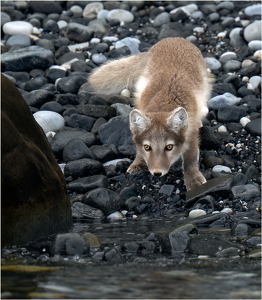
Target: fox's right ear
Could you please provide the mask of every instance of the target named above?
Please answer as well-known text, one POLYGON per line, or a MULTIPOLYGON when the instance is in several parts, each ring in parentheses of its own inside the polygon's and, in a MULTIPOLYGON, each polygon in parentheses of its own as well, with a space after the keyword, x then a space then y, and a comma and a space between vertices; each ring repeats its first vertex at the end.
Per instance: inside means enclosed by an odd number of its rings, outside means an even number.
POLYGON ((151 124, 151 122, 149 118, 143 114, 140 110, 136 109, 135 109, 131 111, 130 116, 130 128, 132 132, 139 132, 143 131, 148 128, 151 124))

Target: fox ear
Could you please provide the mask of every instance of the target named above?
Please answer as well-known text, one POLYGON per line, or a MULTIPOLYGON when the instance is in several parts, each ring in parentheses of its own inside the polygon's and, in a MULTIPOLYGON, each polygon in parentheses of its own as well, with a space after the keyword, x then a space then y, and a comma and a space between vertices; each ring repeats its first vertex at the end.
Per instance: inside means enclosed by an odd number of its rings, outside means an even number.
POLYGON ((172 128, 176 132, 187 127, 188 123, 188 115, 185 109, 181 107, 179 107, 172 111, 172 112, 168 118, 167 121, 167 125, 172 128))
POLYGON ((150 119, 143 114, 140 110, 136 109, 135 109, 131 111, 130 116, 130 128, 132 132, 136 132, 143 131, 149 127, 151 123, 150 119))

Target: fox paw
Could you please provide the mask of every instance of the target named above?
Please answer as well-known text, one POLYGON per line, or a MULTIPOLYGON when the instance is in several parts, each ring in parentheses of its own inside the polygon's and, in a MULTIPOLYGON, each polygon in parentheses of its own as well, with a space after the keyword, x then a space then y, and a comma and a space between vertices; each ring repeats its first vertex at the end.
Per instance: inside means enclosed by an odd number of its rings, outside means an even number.
POLYGON ((206 183, 206 179, 200 172, 192 176, 184 176, 184 180, 186 187, 187 191, 188 191, 205 183, 206 183))
POLYGON ((140 165, 132 163, 127 170, 127 173, 131 173, 129 174, 143 170, 144 168, 140 165))

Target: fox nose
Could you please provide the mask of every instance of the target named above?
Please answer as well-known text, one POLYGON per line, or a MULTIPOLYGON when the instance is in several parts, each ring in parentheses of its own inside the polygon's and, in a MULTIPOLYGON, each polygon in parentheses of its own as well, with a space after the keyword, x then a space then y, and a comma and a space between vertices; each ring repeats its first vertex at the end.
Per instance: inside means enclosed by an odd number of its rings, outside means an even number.
POLYGON ((162 172, 154 172, 154 174, 153 172, 154 176, 158 177, 162 176, 162 172))

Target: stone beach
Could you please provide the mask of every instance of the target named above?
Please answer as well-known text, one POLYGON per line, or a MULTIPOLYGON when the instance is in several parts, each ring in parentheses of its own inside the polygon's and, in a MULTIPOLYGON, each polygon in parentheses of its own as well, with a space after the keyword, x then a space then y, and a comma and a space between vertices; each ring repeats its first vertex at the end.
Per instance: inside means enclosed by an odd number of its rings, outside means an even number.
MULTIPOLYGON (((121 2, 61 1, 46 2, 28 1, 1 1, 1 62, 2 74, 12 81, 26 102, 34 118, 43 129, 58 164, 63 172, 70 201, 74 226, 69 233, 56 234, 47 240, 38 240, 16 247, 12 253, 20 253, 23 246, 27 249, 27 257, 34 253, 40 256, 44 247, 48 259, 79 256, 94 262, 122 263, 142 258, 148 259, 161 254, 172 256, 176 263, 189 255, 246 259, 259 258, 261 254, 256 252, 261 246, 260 216, 261 166, 261 6, 260 1, 203 1, 199 2, 183 1, 125 1, 121 2), (206 184, 187 192, 184 185, 181 159, 172 166, 168 174, 160 178, 154 177, 148 172, 125 173, 135 156, 135 148, 129 126, 129 113, 133 109, 134 99, 133 91, 123 90, 120 95, 93 94, 87 80, 91 72, 100 65, 110 60, 147 51, 162 38, 179 36, 188 39, 200 49, 214 82, 212 93, 208 102, 208 112, 200 129, 200 151, 199 156, 200 170, 207 180, 206 184), (168 229, 142 232, 141 240, 117 241, 104 242, 91 232, 81 232, 77 230, 78 223, 107 224, 113 221, 116 227, 124 222, 129 224, 141 221, 150 223, 155 220, 168 224, 168 229), (203 228, 217 237, 208 247, 203 245, 203 228)), ((2 249, 2 257, 8 259, 11 253, 8 246, 2 249)))

